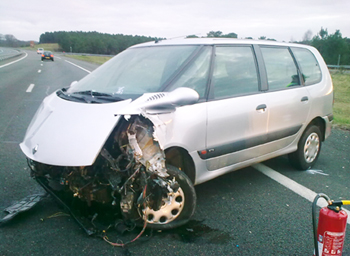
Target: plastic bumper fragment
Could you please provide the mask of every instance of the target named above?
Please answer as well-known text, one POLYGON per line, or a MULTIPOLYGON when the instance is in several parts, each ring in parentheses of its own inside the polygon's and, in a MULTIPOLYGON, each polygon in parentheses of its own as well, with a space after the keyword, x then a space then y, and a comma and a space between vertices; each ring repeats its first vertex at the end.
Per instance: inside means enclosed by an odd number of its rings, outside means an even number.
POLYGON ((38 203, 45 198, 48 194, 46 193, 44 194, 36 194, 28 196, 24 198, 18 202, 4 209, 4 212, 8 213, 5 217, 0 220, 0 223, 4 223, 12 219, 18 214, 22 212, 30 210, 32 208, 38 203))

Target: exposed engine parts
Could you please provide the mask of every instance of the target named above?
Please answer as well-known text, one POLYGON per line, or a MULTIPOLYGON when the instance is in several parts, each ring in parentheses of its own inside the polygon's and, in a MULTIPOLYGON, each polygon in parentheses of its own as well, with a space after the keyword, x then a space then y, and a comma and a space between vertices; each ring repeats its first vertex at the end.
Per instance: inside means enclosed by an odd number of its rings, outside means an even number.
POLYGON ((141 116, 132 116, 129 120, 121 123, 110 136, 93 165, 89 166, 69 167, 48 165, 28 160, 32 171, 32 176, 50 193, 60 198, 63 193, 66 197, 78 198, 89 206, 96 203, 109 207, 109 211, 116 212, 126 221, 132 222, 140 226, 147 224, 154 228, 162 229, 174 227, 182 224, 190 218, 194 211, 194 204, 187 207, 185 203, 195 204, 195 194, 193 185, 187 176, 178 169, 172 166, 166 165, 165 155, 154 135, 154 129, 151 121, 141 116))

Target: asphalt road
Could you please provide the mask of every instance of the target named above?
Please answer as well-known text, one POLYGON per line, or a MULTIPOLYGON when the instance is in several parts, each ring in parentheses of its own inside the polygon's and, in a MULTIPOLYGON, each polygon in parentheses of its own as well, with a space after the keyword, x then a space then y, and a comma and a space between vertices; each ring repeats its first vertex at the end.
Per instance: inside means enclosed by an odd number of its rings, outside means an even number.
MULTIPOLYGON (((289 182, 283 185, 263 174, 257 166, 243 169, 217 178, 196 187, 197 197, 197 209, 192 221, 184 227, 174 230, 160 232, 148 230, 140 239, 124 248, 113 247, 98 237, 88 237, 76 224, 70 216, 52 217, 57 213, 62 211, 50 197, 46 199, 34 208, 18 216, 10 222, 0 227, 0 256, 21 255, 313 255, 313 240, 311 218, 311 202, 290 189, 289 182)), ((95 65, 70 59, 57 55, 54 62, 50 61, 41 62, 40 57, 34 52, 29 51, 16 59, 25 58, 7 66, 12 60, 0 61, 0 210, 29 195, 43 191, 30 177, 25 158, 18 145, 24 137, 26 128, 43 98, 57 89, 68 85, 73 81, 80 79, 97 67, 95 65), (70 64, 74 63, 84 69, 70 64)), ((281 157, 262 163, 268 167, 312 191, 325 193, 333 199, 350 199, 350 131, 333 130, 329 139, 324 143, 319 160, 314 169, 304 172, 296 171, 290 166, 286 157, 281 157)), ((134 239, 140 230, 135 230, 119 237, 115 232, 108 233, 109 240, 118 242, 118 237, 125 242, 134 239)), ((348 234, 345 242, 343 255, 350 255, 350 235, 348 234)))

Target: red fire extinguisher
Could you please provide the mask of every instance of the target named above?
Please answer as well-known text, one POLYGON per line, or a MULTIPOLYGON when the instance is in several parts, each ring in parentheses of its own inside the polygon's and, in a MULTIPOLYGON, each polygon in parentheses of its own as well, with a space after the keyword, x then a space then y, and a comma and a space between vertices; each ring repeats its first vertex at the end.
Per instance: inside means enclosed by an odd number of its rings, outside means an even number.
POLYGON ((314 236, 315 256, 341 256, 343 248, 345 238, 345 234, 347 221, 347 213, 341 209, 341 205, 350 204, 350 200, 332 201, 327 195, 320 193, 315 198, 312 207, 314 236), (328 206, 322 208, 319 214, 318 226, 316 226, 316 217, 315 211, 317 200, 321 197, 328 201, 328 206))

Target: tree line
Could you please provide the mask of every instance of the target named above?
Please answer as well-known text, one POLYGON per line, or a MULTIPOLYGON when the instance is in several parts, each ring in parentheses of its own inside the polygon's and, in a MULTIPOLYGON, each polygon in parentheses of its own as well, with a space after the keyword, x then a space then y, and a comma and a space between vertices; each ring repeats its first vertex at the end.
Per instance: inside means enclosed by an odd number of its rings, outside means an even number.
POLYGON ((30 45, 30 41, 23 41, 16 39, 13 35, 9 34, 3 35, 4 34, 0 34, 0 46, 7 47, 25 47, 30 45))
MULTIPOLYGON (((308 44, 316 48, 320 52, 324 59, 327 64, 332 65, 350 65, 350 38, 343 38, 340 30, 336 30, 335 34, 329 34, 327 29, 320 28, 322 29, 311 39, 312 33, 309 29, 305 34, 302 41, 295 41, 294 43, 308 44)), ((206 37, 231 38, 238 38, 237 34, 234 33, 224 34, 220 31, 210 31, 206 37)), ((264 40, 277 41, 274 39, 268 38, 265 36, 260 36, 257 40, 264 40)), ((199 37, 194 35, 186 37, 188 38, 199 37)), ((254 39, 251 37, 247 37, 244 39, 254 39)))
POLYGON ((100 54, 115 55, 129 47, 133 45, 150 41, 155 41, 163 38, 150 37, 142 36, 135 35, 137 36, 118 34, 114 35, 110 34, 95 32, 84 32, 80 31, 74 32, 59 31, 57 32, 48 32, 41 34, 40 39, 40 43, 58 43, 61 50, 66 52, 85 53, 100 54))
POLYGON ((322 27, 318 34, 310 40, 305 40, 301 43, 312 45, 315 49, 316 47, 323 57, 326 63, 332 65, 350 65, 350 38, 343 38, 340 30, 336 30, 335 34, 329 34, 326 28, 325 30, 322 27))
MULTIPOLYGON (((117 34, 108 34, 96 32, 91 32, 73 31, 69 32, 65 31, 58 31, 54 32, 46 32, 40 35, 40 43, 58 43, 61 51, 69 52, 82 53, 102 54, 115 55, 133 45, 145 42, 152 41, 163 40, 163 38, 117 34)), ((301 43, 311 45, 318 49, 325 60, 327 64, 331 64, 350 65, 350 38, 343 37, 339 30, 332 34, 328 33, 327 29, 320 28, 322 29, 312 38, 312 33, 309 29, 305 34, 302 41, 298 41, 293 43, 301 43)), ((17 40, 13 35, 0 35, 0 46, 16 47, 29 46, 30 42, 17 40)), ((232 32, 232 33, 225 34, 220 31, 209 31, 205 37, 214 38, 238 38, 237 34, 232 32)), ((259 40, 277 40, 269 38, 260 35, 259 40)), ((194 35, 190 35, 186 38, 197 38, 198 36, 194 35)), ((253 39, 252 37, 248 37, 245 39, 253 39)))

